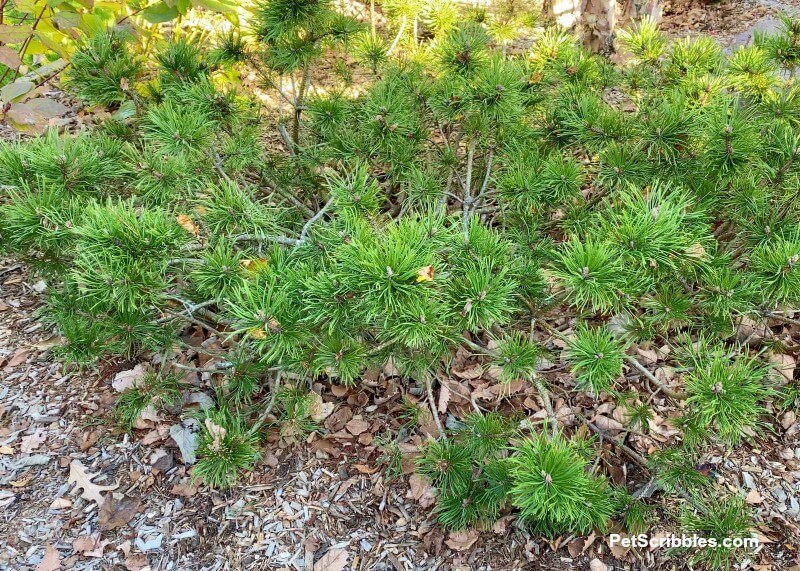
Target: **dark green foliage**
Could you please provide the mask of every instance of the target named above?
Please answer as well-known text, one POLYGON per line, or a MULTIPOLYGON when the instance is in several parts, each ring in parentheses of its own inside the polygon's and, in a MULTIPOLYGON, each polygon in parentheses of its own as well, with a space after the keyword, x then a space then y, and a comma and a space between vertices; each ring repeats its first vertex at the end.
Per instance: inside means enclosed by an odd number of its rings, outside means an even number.
POLYGON ((513 419, 507 418, 497 413, 484 414, 477 412, 467 416, 453 432, 450 437, 428 443, 423 453, 417 460, 417 473, 425 477, 438 489, 439 495, 435 511, 439 523, 449 529, 458 530, 478 524, 490 526, 497 520, 502 509, 507 505, 510 484, 509 466, 504 456, 508 443, 518 432, 513 419))
POLYGON ((729 348, 701 340, 698 350, 691 353, 692 370, 683 377, 689 395, 687 399, 688 411, 685 419, 685 438, 690 444, 710 434, 727 443, 737 444, 747 432, 758 431, 763 424, 761 418, 768 412, 762 401, 773 394, 767 379, 768 368, 755 358, 743 354, 733 358, 728 354, 729 348))
POLYGON ((202 429, 198 437, 198 462, 192 469, 192 477, 202 481, 210 487, 224 489, 230 487, 236 480, 238 474, 243 470, 251 470, 260 456, 258 447, 258 435, 248 430, 241 417, 233 413, 228 408, 220 408, 215 410, 208 410, 204 415, 202 429))
POLYGON ((623 351, 624 347, 622 343, 616 339, 604 328, 589 328, 581 325, 575 332, 575 337, 567 351, 567 357, 572 364, 577 386, 597 394, 612 388, 615 380, 622 372, 623 351))
POLYGON ((508 382, 521 378, 530 380, 535 374, 542 358, 544 352, 542 348, 519 333, 515 333, 500 343, 499 353, 495 360, 495 364, 501 368, 501 381, 508 382))
POLYGON ((93 35, 72 57, 67 79, 69 88, 88 104, 109 106, 118 105, 131 98, 139 75, 143 67, 134 55, 131 40, 118 31, 109 31, 93 35))
POLYGON ((732 497, 705 505, 706 513, 698 513, 688 508, 683 510, 680 519, 682 532, 688 535, 696 534, 698 537, 713 538, 718 542, 716 546, 698 549, 691 557, 693 563, 703 568, 729 570, 740 560, 744 559, 752 550, 739 546, 726 546, 722 544, 725 539, 740 540, 752 538, 753 518, 742 497, 732 497))
POLYGON ((430 441, 417 461, 417 472, 429 479, 432 485, 442 490, 444 494, 463 492, 470 487, 472 476, 471 454, 467 447, 462 443, 446 439, 438 441, 430 441))
POLYGON ((584 534, 595 528, 606 529, 608 519, 613 515, 613 504, 610 490, 604 480, 588 474, 588 461, 578 455, 568 441, 559 435, 551 439, 544 436, 535 436, 520 442, 509 460, 512 483, 510 494, 512 504, 520 510, 520 516, 538 532, 551 537, 567 532, 584 534))

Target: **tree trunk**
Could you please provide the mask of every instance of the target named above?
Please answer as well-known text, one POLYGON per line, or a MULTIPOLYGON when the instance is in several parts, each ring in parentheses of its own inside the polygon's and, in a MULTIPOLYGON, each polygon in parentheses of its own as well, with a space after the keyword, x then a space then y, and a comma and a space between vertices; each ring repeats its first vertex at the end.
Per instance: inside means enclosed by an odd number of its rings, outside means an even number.
POLYGON ((614 49, 615 29, 631 26, 646 16, 660 22, 661 16, 661 0, 545 0, 542 7, 549 18, 565 28, 578 33, 584 46, 596 53, 612 53, 614 49))
POLYGON ((578 31, 584 46, 596 53, 611 53, 613 49, 614 32, 616 21, 616 0, 582 0, 580 24, 578 31))

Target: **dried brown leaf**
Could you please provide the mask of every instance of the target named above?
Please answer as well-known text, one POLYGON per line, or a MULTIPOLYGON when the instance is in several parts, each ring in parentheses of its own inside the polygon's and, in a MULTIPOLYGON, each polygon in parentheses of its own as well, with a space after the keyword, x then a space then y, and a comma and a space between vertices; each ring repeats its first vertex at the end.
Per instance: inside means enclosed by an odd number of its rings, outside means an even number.
POLYGON ((99 514, 99 528, 104 531, 117 529, 127 524, 140 510, 142 503, 139 498, 124 497, 118 500, 112 495, 107 496, 100 509, 99 514))
POLYGON ((370 423, 359 417, 358 418, 354 418, 348 422, 347 421, 346 427, 347 431, 351 433, 352 435, 357 436, 369 429, 370 423))
POLYGON ((37 566, 35 571, 58 571, 61 569, 60 556, 58 551, 51 545, 46 545, 44 556, 37 566))
POLYGON ((88 473, 86 467, 78 460, 73 460, 70 464, 70 472, 68 478, 68 483, 76 485, 74 490, 82 489, 81 497, 89 501, 95 501, 98 505, 102 505, 104 498, 101 492, 115 490, 119 485, 105 486, 96 484, 91 481, 97 474, 88 473))
POLYGON ((468 531, 451 532, 446 542, 447 546, 456 551, 462 552, 468 550, 476 543, 480 536, 480 533, 476 530, 466 530, 468 531))
POLYGON ((96 532, 89 536, 80 536, 73 541, 73 553, 78 553, 84 556, 102 558, 104 549, 110 542, 110 541, 102 539, 100 532, 96 532))
POLYGON ((199 235, 199 229, 197 226, 189 216, 185 214, 179 214, 176 218, 177 223, 188 232, 196 236, 199 235))
POLYGON ((133 369, 122 371, 116 374, 112 382, 112 386, 118 393, 130 388, 138 386, 138 382, 145 376, 146 370, 143 364, 137 364, 133 369))
POLYGON ((330 549, 316 562, 314 563, 313 570, 316 571, 343 571, 347 564, 349 557, 349 555, 347 551, 343 549, 330 549))
POLYGON ((46 441, 46 435, 43 429, 39 429, 32 434, 22 437, 21 442, 20 451, 23 453, 30 453, 46 441))

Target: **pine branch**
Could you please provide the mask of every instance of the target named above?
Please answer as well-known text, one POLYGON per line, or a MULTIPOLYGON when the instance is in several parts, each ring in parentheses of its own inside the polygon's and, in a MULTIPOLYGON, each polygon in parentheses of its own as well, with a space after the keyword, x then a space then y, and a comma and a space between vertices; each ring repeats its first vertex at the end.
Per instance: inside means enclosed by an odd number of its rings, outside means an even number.
POLYGON ((233 241, 240 241, 245 242, 249 241, 260 242, 272 242, 283 245, 296 246, 302 243, 299 239, 292 238, 284 236, 263 235, 257 234, 240 234, 232 237, 233 241))
POLYGON ((438 414, 432 387, 432 376, 427 374, 425 381, 427 395, 430 411, 437 426, 440 438, 445 435, 445 431, 438 414))
POLYGON ((685 393, 674 391, 666 385, 658 380, 655 376, 634 357, 630 355, 625 355, 625 360, 635 368, 658 388, 662 392, 673 399, 680 400, 684 400, 688 397, 685 393))
POLYGON ((306 222, 301 231, 300 236, 296 245, 299 245, 305 242, 307 238, 307 235, 314 223, 324 216, 324 215, 331 206, 334 200, 334 196, 331 196, 323 207, 306 222))
POLYGON ((480 204, 486 193, 490 180, 493 163, 494 150, 490 149, 488 153, 486 164, 486 170, 483 182, 477 196, 471 203, 471 208, 474 213, 476 209, 480 204))
POLYGON ((279 370, 274 381, 271 385, 270 392, 271 393, 270 400, 255 422, 251 426, 249 430, 249 434, 256 434, 261 428, 272 411, 276 402, 281 383, 281 378, 282 374, 279 370))

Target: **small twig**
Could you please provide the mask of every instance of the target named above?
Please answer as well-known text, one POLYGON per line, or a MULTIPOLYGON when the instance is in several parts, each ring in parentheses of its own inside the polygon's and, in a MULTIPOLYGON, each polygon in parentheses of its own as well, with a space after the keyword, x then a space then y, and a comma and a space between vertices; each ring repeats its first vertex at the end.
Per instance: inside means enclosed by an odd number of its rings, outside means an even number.
POLYGON ((270 182, 270 188, 284 199, 289 201, 310 216, 314 215, 315 211, 292 194, 281 188, 276 184, 270 181, 266 181, 263 175, 261 177, 262 182, 270 182))
POLYGON ((634 357, 629 355, 625 355, 625 360, 635 368, 665 394, 670 397, 677 400, 684 400, 687 396, 683 393, 674 391, 660 381, 645 367, 634 357))
MULTIPOLYGON (((183 364, 175 362, 171 362, 169 366, 182 370, 205 373, 220 374, 231 374, 229 369, 233 368, 233 363, 227 363, 228 367, 223 368, 219 368, 197 367, 183 364)), ((221 366, 225 365, 225 363, 218 364, 221 366)))
POLYGON ((790 318, 776 312, 765 313, 763 317, 767 317, 788 324, 796 325, 800 326, 800 320, 790 318))
POLYGON ((296 154, 296 148, 291 136, 285 126, 281 122, 278 126, 279 133, 282 139, 292 155, 296 154))
POLYGON ((271 384, 271 398, 266 408, 265 408, 251 427, 249 431, 250 434, 254 434, 259 431, 265 422, 275 405, 279 388, 280 388, 281 377, 282 373, 279 371, 276 377, 275 382, 271 384))
POLYGON ((15 270, 23 268, 23 264, 15 264, 6 268, 0 269, 0 275, 5 275, 3 274, 9 273, 15 270))
POLYGON ((255 234, 241 234, 233 237, 233 241, 245 241, 268 242, 273 242, 285 245, 295 246, 301 243, 298 239, 283 236, 279 236, 255 234))
POLYGON ((469 144, 467 156, 466 179, 463 185, 462 214, 462 222, 463 242, 465 246, 469 244, 469 216, 473 201, 472 196, 472 180, 474 156, 477 142, 474 138, 469 144))
POLYGON ((300 245, 306 241, 308 232, 309 232, 313 224, 323 216, 333 203, 334 198, 335 197, 331 196, 324 206, 306 222, 301 231, 299 239, 296 245, 300 245))
POLYGON ((466 337, 462 336, 460 341, 465 344, 469 347, 474 350, 485 354, 494 357, 500 357, 499 353, 490 349, 484 347, 467 339, 466 337))
POLYGON ((476 198, 471 201, 471 208, 474 212, 476 208, 477 208, 485 194, 489 185, 493 162, 493 150, 489 150, 487 158, 486 170, 483 182, 476 198))
POLYGON ((405 30, 407 23, 407 16, 403 14, 400 27, 398 32, 394 40, 389 48, 386 53, 387 55, 391 55, 396 48, 405 30))
POLYGON ((445 435, 445 431, 440 419, 438 413, 435 403, 432 386, 432 379, 429 375, 425 382, 426 386, 428 401, 431 413, 436 424, 440 437, 445 435))
POLYGON ((546 413, 547 413, 552 435, 555 436, 557 429, 557 419, 552 404, 550 394, 539 375, 534 375, 532 380, 533 380, 545 408, 546 413))
POLYGON ((182 319, 199 326, 221 337, 224 335, 223 333, 211 325, 198 319, 191 315, 187 315, 180 313, 173 312, 167 309, 163 310, 171 315, 168 317, 161 318, 155 322, 159 324, 168 322, 175 318, 182 319))

